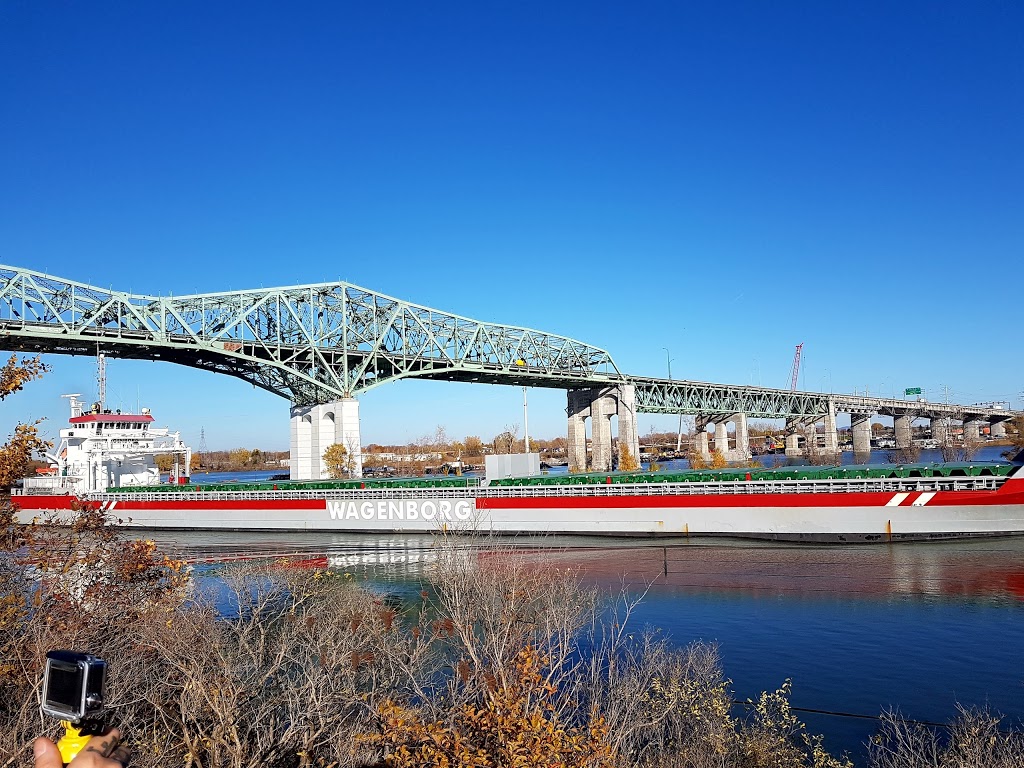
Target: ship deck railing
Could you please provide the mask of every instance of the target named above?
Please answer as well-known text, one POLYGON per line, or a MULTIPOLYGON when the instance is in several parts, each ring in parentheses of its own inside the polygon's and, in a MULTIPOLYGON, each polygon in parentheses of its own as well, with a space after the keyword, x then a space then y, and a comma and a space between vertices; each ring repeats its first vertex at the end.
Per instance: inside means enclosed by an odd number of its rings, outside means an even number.
POLYGON ((125 492, 96 494, 85 497, 97 500, 166 501, 324 499, 340 500, 446 498, 450 499, 497 498, 660 496, 808 494, 930 492, 951 491, 995 491, 1006 481, 1005 477, 982 476, 976 477, 885 478, 824 479, 820 480, 749 480, 714 482, 582 484, 578 485, 471 487, 428 487, 414 488, 384 487, 344 490, 339 489, 244 491, 125 492))

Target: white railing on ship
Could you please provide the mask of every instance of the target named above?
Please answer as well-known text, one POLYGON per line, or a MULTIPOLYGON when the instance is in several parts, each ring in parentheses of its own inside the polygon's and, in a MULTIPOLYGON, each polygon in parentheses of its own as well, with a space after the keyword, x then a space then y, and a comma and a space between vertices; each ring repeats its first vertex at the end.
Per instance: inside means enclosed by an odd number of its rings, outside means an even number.
POLYGON ((91 495, 91 498, 106 500, 160 501, 237 500, 248 501, 302 499, 358 499, 486 498, 657 496, 676 495, 765 495, 778 494, 839 493, 995 490, 1005 482, 1005 477, 979 477, 887 478, 710 482, 675 483, 603 484, 434 488, 374 488, 351 490, 204 491, 172 492, 123 492, 91 495))

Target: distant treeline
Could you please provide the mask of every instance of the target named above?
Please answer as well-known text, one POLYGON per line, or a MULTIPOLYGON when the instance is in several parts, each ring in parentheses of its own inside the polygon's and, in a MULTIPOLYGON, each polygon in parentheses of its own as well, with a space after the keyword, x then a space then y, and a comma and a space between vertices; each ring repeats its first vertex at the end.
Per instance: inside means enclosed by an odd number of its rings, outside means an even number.
POLYGON ((265 451, 258 449, 237 448, 227 451, 209 451, 193 454, 192 471, 200 470, 209 471, 272 468, 283 466, 282 461, 286 461, 289 457, 289 451, 265 451))

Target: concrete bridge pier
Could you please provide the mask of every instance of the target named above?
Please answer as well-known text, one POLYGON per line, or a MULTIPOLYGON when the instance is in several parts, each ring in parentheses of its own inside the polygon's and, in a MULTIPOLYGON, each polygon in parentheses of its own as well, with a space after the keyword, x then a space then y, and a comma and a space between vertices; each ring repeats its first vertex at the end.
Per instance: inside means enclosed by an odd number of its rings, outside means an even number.
POLYGON ((633 460, 639 465, 640 455, 639 435, 636 416, 637 412, 636 399, 636 390, 634 385, 623 385, 617 388, 617 402, 616 413, 618 421, 618 436, 619 456, 620 462, 623 455, 623 448, 628 449, 633 460))
POLYGON ((912 417, 908 413, 894 416, 894 430, 896 446, 899 449, 909 448, 912 443, 912 428, 911 430, 912 417))
POLYGON ((981 436, 981 430, 986 422, 978 419, 972 419, 964 422, 963 427, 963 438, 965 444, 972 443, 976 443, 980 442, 981 436))
POLYGON ((591 469, 596 472, 608 472, 613 468, 611 418, 614 414, 614 401, 605 391, 600 391, 592 400, 590 405, 591 423, 591 469))
POLYGON ((1001 439, 1006 437, 1005 423, 1002 421, 990 420, 990 436, 996 439, 1001 439))
POLYGON ((338 443, 344 446, 350 458, 351 477, 362 477, 360 424, 359 419, 359 402, 353 398, 346 398, 334 402, 310 406, 292 406, 290 413, 290 477, 294 480, 328 479, 329 474, 322 455, 330 445, 338 443))
POLYGON ((586 419, 590 414, 590 406, 592 398, 590 390, 568 390, 567 395, 568 404, 567 409, 568 420, 567 457, 570 472, 585 472, 588 467, 587 442, 586 435, 586 419))
POLYGON ((749 443, 749 437, 746 414, 741 412, 717 417, 712 421, 715 425, 715 451, 720 452, 727 461, 735 462, 744 461, 750 458, 749 443), (733 441, 729 437, 728 426, 731 422, 734 426, 733 441))
POLYGON ((851 414, 851 429, 853 441, 854 453, 858 460, 862 459, 866 461, 870 456, 871 452, 871 414, 851 414))
POLYGON ((932 439, 938 442, 940 446, 949 444, 949 421, 948 417, 933 417, 930 421, 932 439))
POLYGON ((713 422, 715 428, 714 447, 714 451, 721 454, 726 457, 729 451, 729 442, 727 426, 727 421, 717 420, 713 422))
POLYGON ((695 419, 695 439, 696 443, 694 449, 697 455, 705 461, 710 461, 711 457, 711 453, 709 443, 709 438, 707 430, 708 420, 698 415, 695 419))
POLYGON ((810 419, 805 421, 802 429, 805 440, 804 451, 804 455, 808 457, 817 456, 823 451, 817 429, 817 419, 810 419))
POLYGON ((831 397, 828 402, 828 407, 824 419, 824 444, 823 449, 826 454, 835 455, 839 453, 838 430, 837 432, 835 407, 831 397))
POLYGON ((632 384, 613 387, 569 390, 567 394, 568 436, 568 458, 570 469, 581 472, 589 469, 596 472, 612 471, 613 463, 611 417, 618 416, 619 448, 628 448, 635 460, 639 461, 639 439, 636 422, 636 403, 635 388, 632 384), (591 461, 587 461, 585 422, 587 418, 591 418, 591 461))
POLYGON ((805 452, 800 446, 799 440, 801 429, 805 424, 804 420, 793 418, 787 418, 785 428, 785 454, 787 457, 794 458, 803 456, 805 452))
POLYGON ((733 461, 745 461, 751 457, 749 445, 749 434, 746 413, 742 412, 736 412, 731 418, 734 425, 735 433, 735 445, 732 455, 727 457, 733 461))

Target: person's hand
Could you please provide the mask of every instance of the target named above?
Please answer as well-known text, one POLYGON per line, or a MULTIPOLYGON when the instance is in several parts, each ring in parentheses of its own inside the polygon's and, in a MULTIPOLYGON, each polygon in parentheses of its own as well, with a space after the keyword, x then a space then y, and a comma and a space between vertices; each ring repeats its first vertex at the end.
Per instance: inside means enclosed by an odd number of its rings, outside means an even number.
MULTIPOLYGON (((119 731, 115 728, 100 736, 92 736, 82 750, 69 764, 69 768, 123 768, 127 761, 129 754, 127 747, 121 744, 119 731)), ((62 757, 55 743, 48 738, 40 737, 34 743, 35 768, 63 768, 62 757)))

